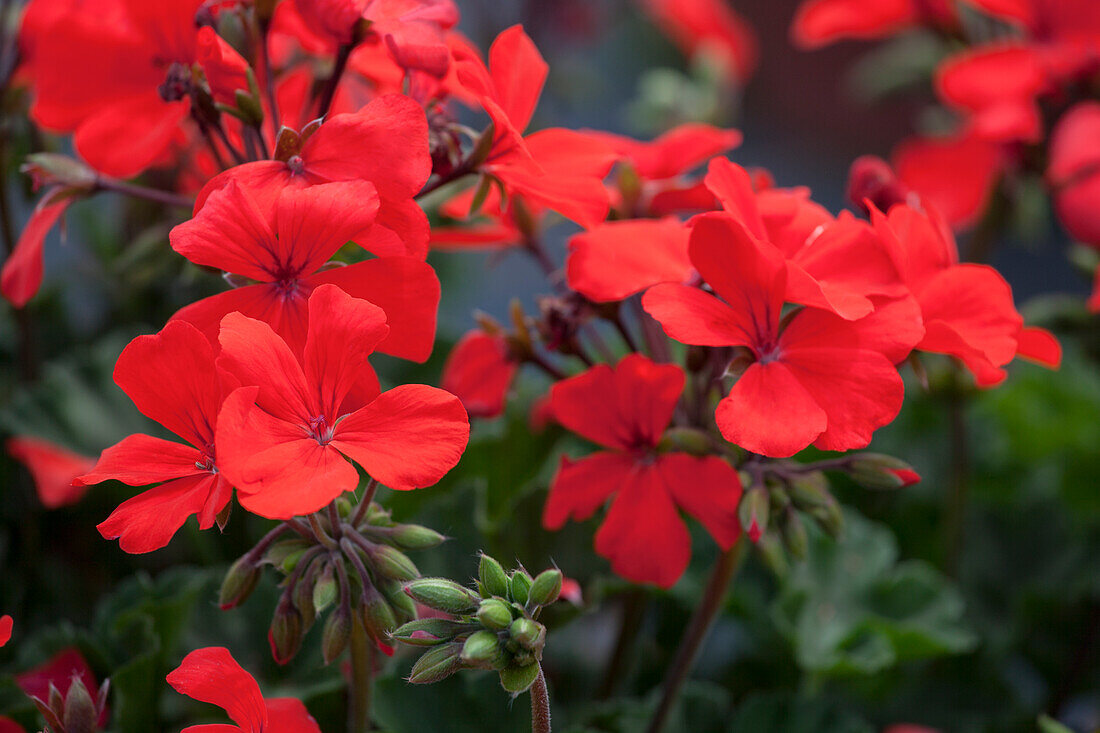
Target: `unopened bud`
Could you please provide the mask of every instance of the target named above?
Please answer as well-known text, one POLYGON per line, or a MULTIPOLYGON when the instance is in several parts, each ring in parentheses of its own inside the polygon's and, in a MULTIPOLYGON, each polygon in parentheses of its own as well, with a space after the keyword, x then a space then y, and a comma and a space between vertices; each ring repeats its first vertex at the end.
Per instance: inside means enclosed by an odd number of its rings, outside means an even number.
POLYGON ((527 690, 537 679, 539 672, 539 666, 537 662, 533 662, 525 666, 509 666, 499 672, 501 683, 505 690, 513 694, 519 694, 527 690))
POLYGON ((487 596, 498 596, 504 598, 508 597, 509 589, 509 579, 501 564, 491 557, 482 552, 479 563, 479 578, 482 589, 487 596))
POLYGON ((386 578, 397 581, 407 581, 419 577, 419 571, 413 562, 401 551, 388 545, 374 545, 369 552, 370 560, 377 572, 386 578))
POLYGON ((433 646, 448 641, 464 630, 469 629, 471 625, 447 619, 429 618, 431 619, 419 619, 406 623, 394 630, 391 634, 391 638, 406 644, 416 646, 433 646))
POLYGON ((339 657, 347 646, 350 637, 352 621, 349 610, 343 604, 330 614, 324 626, 322 637, 322 653, 325 665, 330 664, 339 657))
POLYGON ((756 545, 764 562, 775 575, 781 578, 786 576, 789 571, 789 565, 782 541, 774 530, 762 534, 756 545))
POLYGON ((766 490, 758 486, 745 492, 739 507, 739 515, 742 526, 749 538, 754 544, 759 542, 761 538, 767 530, 770 510, 770 500, 766 490))
POLYGON ((313 586, 312 596, 312 600, 315 612, 320 614, 336 600, 338 592, 338 588, 336 580, 334 576, 334 567, 330 562, 324 566, 321 576, 313 586))
POLYGON ((527 603, 531 586, 533 581, 531 577, 526 571, 521 568, 514 571, 510 579, 509 590, 513 601, 522 605, 527 603))
POLYGON ((245 555, 235 561, 228 571, 223 581, 219 594, 219 605, 222 610, 227 610, 236 606, 245 601, 255 589, 261 574, 259 569, 249 556, 245 555))
POLYGON ((496 634, 487 630, 479 630, 470 635, 464 643, 461 658, 463 663, 470 666, 486 666, 491 665, 501 652, 499 643, 496 634))
POLYGON ((808 538, 805 527, 797 511, 789 507, 783 514, 780 526, 780 530, 784 545, 791 556, 798 560, 804 560, 807 554, 808 538))
POLYGON ((241 119, 247 123, 257 127, 262 124, 264 117, 264 113, 262 107, 257 98, 248 93, 243 90, 237 89, 234 94, 235 98, 236 106, 239 111, 241 119))
POLYGON ((392 541, 403 550, 414 551, 431 549, 443 543, 447 538, 443 535, 429 528, 418 525, 402 524, 394 527, 391 536, 392 541))
POLYGON ((513 616, 510 605, 499 598, 489 598, 481 602, 477 612, 478 619, 486 628, 499 631, 508 628, 512 622, 513 616))
POLYGON ((816 506, 826 506, 832 498, 829 492, 829 486, 828 479, 822 471, 815 471, 810 473, 798 474, 788 482, 788 493, 794 505, 800 509, 806 510, 816 506))
POLYGON ((834 538, 838 538, 843 530, 843 514, 839 504, 836 500, 830 497, 831 500, 826 505, 818 507, 813 507, 807 511, 825 532, 834 538))
POLYGON ((403 584, 392 582, 383 585, 381 589, 398 619, 409 620, 416 618, 417 614, 416 605, 412 598, 405 593, 403 584))
POLYGON ((89 192, 96 184, 97 176, 94 170, 79 160, 66 155, 51 153, 35 153, 27 156, 26 161, 20 168, 21 171, 31 176, 35 189, 55 185, 89 192))
POLYGON ((851 478, 865 488, 887 490, 898 489, 919 482, 920 477, 909 464, 896 458, 884 454, 870 453, 864 453, 859 455, 851 461, 849 468, 851 478))
POLYGON ((554 603, 560 595, 564 576, 560 570, 549 569, 544 571, 534 578, 529 593, 529 602, 539 606, 545 606, 554 603))
POLYGON ((405 593, 414 600, 433 609, 456 615, 470 613, 477 607, 481 599, 464 587, 450 580, 438 578, 421 578, 410 582, 405 585, 405 593))
POLYGON ((97 728, 98 712, 90 694, 78 675, 73 675, 68 692, 65 697, 64 710, 62 721, 65 733, 94 733, 97 728))
POLYGON ((269 642, 275 661, 282 665, 290 661, 296 654, 300 648, 302 640, 302 628, 300 615, 296 609, 289 604, 280 603, 275 613, 269 632, 269 642))
POLYGON ((525 617, 521 617, 513 621, 509 629, 509 635, 514 640, 522 647, 529 650, 539 647, 545 638, 545 628, 540 624, 525 617))
POLYGON ((459 669, 461 652, 463 647, 462 643, 449 643, 434 647, 423 654, 413 665, 408 681, 413 684, 427 684, 439 681, 449 676, 459 669))
POLYGON ((709 436, 704 432, 695 428, 683 427, 674 427, 665 431, 658 445, 658 451, 679 451, 698 456, 708 455, 712 449, 712 442, 709 436))
POLYGON ((364 591, 364 596, 361 602, 360 612, 364 627, 369 635, 377 641, 386 641, 397 625, 396 617, 393 609, 384 597, 372 587, 364 591))

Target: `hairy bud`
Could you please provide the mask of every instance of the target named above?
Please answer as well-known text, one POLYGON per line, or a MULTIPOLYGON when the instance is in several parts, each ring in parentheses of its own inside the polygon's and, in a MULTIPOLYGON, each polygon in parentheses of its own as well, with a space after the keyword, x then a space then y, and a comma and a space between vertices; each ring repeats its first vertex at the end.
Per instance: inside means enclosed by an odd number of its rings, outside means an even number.
POLYGON ((449 580, 436 578, 422 578, 410 582, 405 585, 405 593, 414 600, 430 608, 450 614, 463 614, 471 612, 478 607, 480 599, 472 592, 460 585, 449 580))
POLYGON ((529 593, 529 602, 539 606, 545 606, 554 603, 560 595, 563 581, 563 575, 561 571, 556 569, 550 569, 544 571, 534 578, 529 593))
POLYGON ((501 564, 491 557, 482 552, 479 563, 479 579, 484 595, 507 598, 509 593, 509 579, 501 564))

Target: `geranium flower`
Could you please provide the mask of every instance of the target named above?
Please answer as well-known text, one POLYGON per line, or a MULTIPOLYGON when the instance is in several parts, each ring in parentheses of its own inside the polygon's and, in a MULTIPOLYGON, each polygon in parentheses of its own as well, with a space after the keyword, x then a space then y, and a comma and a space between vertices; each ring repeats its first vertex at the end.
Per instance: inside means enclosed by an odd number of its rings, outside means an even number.
POLYGON ((104 451, 93 469, 75 480, 85 486, 113 479, 132 486, 163 482, 123 503, 97 528, 106 539, 119 539, 123 551, 142 554, 164 547, 189 516, 197 514, 200 528, 208 530, 232 496, 233 487, 219 470, 215 452, 215 431, 224 398, 232 385, 216 370, 214 350, 209 341, 191 324, 177 320, 169 322, 158 334, 136 337, 123 351, 115 365, 114 380, 144 414, 187 442, 182 444, 143 434, 132 435, 104 451))
POLYGON ((843 39, 873 39, 887 37, 909 28, 925 25, 953 28, 958 22, 953 0, 805 0, 797 9, 791 29, 791 37, 795 44, 804 48, 816 48, 843 39))
POLYGON ((179 128, 190 112, 189 94, 193 81, 193 66, 200 66, 216 100, 233 104, 235 89, 248 89, 246 77, 247 63, 210 28, 196 28, 195 15, 203 0, 170 0, 154 3, 125 0, 103 0, 24 29, 37 35, 31 42, 35 52, 33 119, 47 129, 74 133, 74 145, 81 157, 98 170, 120 178, 136 175, 158 160, 180 133, 179 128))
POLYGON ((190 726, 182 733, 230 733, 237 730, 246 733, 320 733, 320 728, 303 703, 296 698, 275 698, 265 699, 255 679, 238 664, 227 649, 220 647, 207 647, 193 651, 186 656, 178 667, 167 675, 167 681, 177 692, 197 700, 215 705, 225 710, 229 717, 236 725, 214 724, 190 726))
POLYGON ((621 300, 654 284, 662 282, 686 282, 695 271, 688 255, 689 227, 673 218, 661 219, 640 219, 608 222, 569 238, 566 274, 569 287, 595 302, 611 302, 621 300))
POLYGON ((0 648, 6 645, 12 636, 13 624, 13 618, 9 615, 0 616, 0 648))
POLYGON ((723 0, 642 0, 643 5, 661 29, 680 47, 686 56, 693 60, 702 54, 706 54, 720 66, 727 78, 742 83, 746 83, 755 68, 758 54, 758 42, 750 26, 723 0))
POLYGON ((369 302, 349 296, 333 284, 318 286, 309 297, 307 337, 301 360, 267 324, 233 312, 222 320, 219 364, 243 385, 227 399, 218 428, 217 441, 221 469, 238 489, 238 500, 246 509, 270 518, 287 518, 316 511, 359 483, 358 473, 346 457, 363 467, 372 477, 393 489, 406 490, 434 484, 459 461, 469 435, 468 417, 458 398, 440 389, 422 385, 405 385, 380 393, 377 384, 366 384, 361 376, 369 369, 368 358, 388 333, 383 311, 369 302))
POLYGON ((736 470, 717 456, 697 457, 681 452, 658 453, 657 447, 686 383, 683 371, 678 366, 657 364, 642 355, 631 354, 614 366, 598 365, 579 375, 554 384, 549 395, 555 419, 567 428, 607 449, 576 461, 564 456, 551 485, 542 523, 548 529, 560 529, 567 519, 585 520, 613 496, 610 508, 594 539, 597 552, 610 560, 615 572, 632 581, 671 587, 680 577, 690 561, 690 537, 678 507, 700 521, 723 550, 731 547, 741 534, 736 510, 743 490, 736 470))
POLYGON ((1100 250, 1100 102, 1086 101, 1074 106, 1061 117, 1051 136, 1049 148, 1049 162, 1045 177, 1052 190, 1054 206, 1061 224, 1075 239, 1100 250))
POLYGON ((724 213, 699 217, 690 236, 689 253, 697 271, 720 299, 697 288, 669 283, 653 286, 642 297, 643 308, 659 322, 669 336, 685 344, 744 347, 749 364, 717 407, 716 424, 727 439, 755 453, 776 457, 790 456, 812 443, 824 450, 845 450, 866 446, 874 430, 892 421, 900 409, 905 387, 894 366, 921 337, 920 321, 911 300, 901 299, 860 321, 850 322, 818 308, 806 308, 787 318, 781 318, 789 271, 780 252, 755 240, 743 225, 724 213))
POLYGON ((511 354, 506 339, 500 334, 491 334, 479 329, 468 332, 460 339, 449 354, 443 369, 441 388, 459 397, 470 417, 495 418, 503 412, 505 398, 520 364, 511 354))
POLYGON ((73 483, 75 478, 90 471, 96 463, 95 459, 75 453, 45 440, 31 436, 16 436, 6 441, 7 452, 25 465, 33 477, 37 494, 43 506, 51 509, 73 504, 80 500, 86 491, 86 486, 73 483))
POLYGON ((424 112, 415 101, 403 95, 386 95, 376 99, 356 113, 332 115, 319 126, 308 126, 298 135, 284 133, 284 147, 275 152, 279 159, 250 162, 229 169, 210 180, 197 197, 195 209, 197 215, 211 195, 233 181, 253 199, 263 219, 271 222, 282 191, 287 188, 298 189, 334 181, 366 181, 374 185, 379 198, 379 207, 373 226, 352 238, 371 251, 388 253, 403 252, 421 259, 426 257, 429 228, 426 216, 414 199, 431 173, 427 123, 424 112))
MULTIPOLYGON (((49 702, 51 686, 59 691, 63 699, 67 697, 70 687, 74 680, 79 680, 94 701, 99 685, 91 668, 77 648, 69 647, 58 652, 42 664, 14 676, 15 683, 24 694, 45 704, 49 702)), ((105 704, 96 719, 99 727, 105 727, 109 716, 109 709, 105 704)))
POLYGON ((302 188, 285 188, 279 196, 272 219, 265 219, 251 195, 231 179, 224 189, 213 192, 193 219, 174 228, 169 236, 173 249, 197 264, 213 267, 259 282, 239 287, 186 306, 172 317, 189 321, 215 341, 222 317, 233 311, 267 322, 299 355, 305 345, 307 325, 307 299, 315 287, 332 282, 354 297, 368 299, 385 311, 389 334, 379 347, 382 352, 423 362, 430 355, 435 335, 436 312, 440 296, 439 283, 432 268, 425 262, 398 252, 376 251, 381 257, 342 267, 325 267, 331 257, 349 240, 370 228, 378 208, 378 196, 372 184, 362 181, 328 183, 302 188))

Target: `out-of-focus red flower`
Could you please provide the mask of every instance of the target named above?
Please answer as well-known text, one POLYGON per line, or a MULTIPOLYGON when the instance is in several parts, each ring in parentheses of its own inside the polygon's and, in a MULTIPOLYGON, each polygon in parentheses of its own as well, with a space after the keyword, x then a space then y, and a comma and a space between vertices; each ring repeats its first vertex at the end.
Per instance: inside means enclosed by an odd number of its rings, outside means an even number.
POLYGON ((688 256, 689 227, 675 219, 642 219, 608 222, 576 235, 569 240, 569 252, 566 263, 566 274, 569 287, 595 302, 608 302, 621 300, 650 286, 662 282, 682 283, 691 278, 694 268, 688 256))
POLYGON ((299 136, 287 135, 286 149, 277 152, 281 159, 251 162, 228 169, 208 182, 196 199, 195 214, 200 211, 211 194, 233 181, 253 199, 263 219, 273 222, 277 203, 284 188, 299 189, 322 183, 338 181, 367 181, 374 185, 380 200, 377 216, 368 231, 357 234, 355 241, 373 252, 404 252, 422 259, 426 256, 429 228, 426 216, 413 198, 423 186, 431 172, 427 124, 424 112, 416 102, 402 95, 386 95, 374 100, 356 113, 333 115, 318 127, 306 128, 299 136))
POLYGON ((632 581, 670 587, 681 577, 690 560, 690 536, 678 508, 698 519, 723 549, 733 546, 741 532, 736 510, 743 490, 736 470, 715 456, 697 457, 682 452, 658 453, 657 446, 670 421, 686 380, 678 366, 656 364, 642 355, 631 354, 614 367, 599 365, 580 375, 556 383, 550 391, 555 418, 567 428, 607 449, 578 460, 563 457, 544 508, 543 523, 547 529, 560 529, 568 519, 585 520, 613 496, 610 507, 595 539, 596 552, 609 559, 615 572, 632 581))
MULTIPOLYGON (((524 241, 524 233, 516 220, 515 201, 509 201, 507 206, 503 208, 499 189, 493 186, 477 211, 477 221, 467 225, 442 225, 432 227, 430 243, 435 250, 501 249, 518 245, 524 241)), ((457 194, 442 204, 439 209, 442 215, 457 220, 467 219, 477 190, 472 188, 457 194)), ((525 210, 532 222, 537 222, 545 215, 546 209, 526 205, 525 210)))
POLYGON ((467 413, 454 395, 426 385, 405 385, 380 393, 376 380, 368 383, 369 357, 388 332, 383 311, 369 302, 349 296, 333 284, 323 284, 314 290, 308 301, 308 331, 301 360, 266 323, 233 312, 223 319, 220 335, 222 351, 217 363, 238 379, 242 386, 226 400, 216 435, 222 473, 237 486, 239 502, 250 511, 272 518, 287 518, 315 511, 358 484, 358 473, 346 457, 361 465, 371 476, 392 489, 407 490, 434 484, 457 463, 469 437, 467 413))
POLYGON ((1049 147, 1049 164, 1045 175, 1053 191, 1053 200, 1060 222, 1076 240, 1100 249, 1100 102, 1086 101, 1076 105, 1061 117, 1052 134, 1049 147))
POLYGON ((0 716, 0 733, 26 733, 24 728, 12 719, 5 716, 0 716))
MULTIPOLYGON (((70 647, 62 650, 41 665, 14 676, 15 683, 26 695, 48 703, 51 684, 66 698, 72 681, 78 678, 94 699, 99 685, 89 665, 78 650, 70 647)), ((109 710, 105 705, 98 718, 99 727, 105 726, 109 715, 109 710)))
POLYGON ((816 48, 844 39, 873 39, 887 37, 910 28, 929 25, 951 28, 958 23, 954 0, 804 0, 797 10, 791 29, 791 37, 794 43, 803 48, 816 48))
POLYGON ((48 129, 74 133, 74 147, 91 166, 112 176, 127 177, 140 173, 159 159, 180 132, 180 125, 190 112, 189 94, 194 83, 193 66, 205 60, 211 64, 207 79, 215 99, 232 103, 235 89, 245 80, 246 61, 214 33, 197 29, 194 18, 202 0, 168 0, 154 4, 129 0, 101 0, 82 4, 80 12, 62 14, 47 23, 34 23, 22 30, 37 36, 22 42, 34 46, 34 101, 30 112, 34 120, 48 129))
POLYGON ((96 463, 95 459, 75 453, 45 440, 30 436, 17 436, 8 440, 6 446, 9 453, 26 466, 32 475, 39 500, 47 508, 55 508, 77 503, 86 491, 86 486, 72 483, 75 478, 91 470, 96 463))
MULTIPOLYGON (((905 204, 898 204, 885 215, 876 209, 871 211, 873 225, 907 286, 920 305, 925 331, 924 336, 916 346, 919 350, 948 354, 959 358, 974 375, 978 386, 987 387, 1000 383, 1007 375, 1003 367, 1017 354, 1024 322, 1014 305, 1010 285, 990 266, 959 262, 957 248, 949 229, 931 214, 920 212, 905 204)), ((1030 331, 1025 347, 1039 359, 1054 366, 1049 334, 1041 337, 1030 331)))
POLYGON ((243 276, 259 284, 238 287, 184 307, 173 316, 193 323, 215 342, 222 317, 233 311, 264 321, 300 355, 305 346, 307 326, 307 299, 315 287, 332 282, 354 297, 366 299, 385 310, 389 333, 378 350, 393 355, 422 362, 430 355, 434 340, 437 309, 440 295, 439 283, 431 266, 417 258, 405 256, 404 250, 374 252, 380 257, 346 266, 326 266, 330 258, 348 241, 369 230, 378 209, 378 196, 371 182, 344 181, 299 188, 285 188, 276 202, 273 221, 265 219, 251 195, 231 179, 224 189, 213 192, 193 219, 174 228, 169 236, 173 248, 193 262, 243 276))
POLYGON ((752 74, 757 63, 758 45, 754 32, 745 20, 735 13, 726 0, 642 0, 642 4, 661 30, 667 34, 690 59, 705 54, 717 62, 731 80, 744 84, 752 74))
POLYGON ((13 625, 13 618, 9 615, 0 616, 0 648, 7 644, 12 635, 13 625))
POLYGON ((449 354, 443 369, 441 388, 457 396, 461 401, 471 417, 489 418, 498 416, 503 412, 506 396, 520 364, 513 358, 506 340, 502 335, 489 334, 481 330, 475 330, 467 333, 461 338, 449 354))
POLYGON ((59 188, 48 193, 38 202, 13 251, 4 263, 0 275, 0 293, 16 307, 22 307, 36 294, 41 285, 44 273, 43 248, 45 237, 75 199, 59 188))
POLYGON ((238 664, 227 649, 220 647, 207 647, 190 652, 177 668, 167 675, 167 681, 177 692, 197 700, 215 705, 225 710, 229 718, 237 725, 213 724, 192 726, 185 729, 189 733, 231 733, 236 730, 245 733, 320 733, 320 728, 303 703, 296 698, 264 698, 255 679, 238 664))
POLYGON ((547 64, 521 26, 516 25, 502 32, 491 45, 488 68, 472 49, 455 57, 457 78, 474 95, 494 123, 494 137, 490 151, 481 168, 503 182, 510 195, 517 194, 536 205, 548 208, 586 227, 591 227, 606 218, 610 204, 603 181, 618 156, 597 136, 560 128, 549 128, 523 137, 541 94, 548 70, 547 64))
POLYGON ((142 434, 132 435, 104 451, 93 469, 75 480, 85 485, 115 480, 134 487, 163 482, 123 503, 97 528, 106 539, 119 539, 122 550, 132 553, 146 553, 165 546, 189 516, 197 514, 200 528, 209 529, 232 496, 233 487, 220 470, 215 454, 215 432, 223 399, 233 385, 216 370, 214 350, 209 341, 191 324, 174 319, 157 334, 137 337, 124 349, 115 366, 114 380, 141 412, 184 440, 186 445, 142 434))
MULTIPOLYGON (((956 229, 966 228, 976 223, 985 212, 993 190, 1006 165, 1005 157, 1001 146, 983 139, 969 130, 944 137, 912 137, 904 141, 893 151, 892 160, 898 179, 939 211, 949 225, 956 229)), ((884 210, 889 207, 878 206, 884 210)))
POLYGON ((716 421, 725 438, 751 451, 774 457, 789 456, 811 444, 826 450, 845 450, 867 446, 874 430, 892 421, 900 409, 905 387, 894 366, 920 338, 919 317, 910 300, 902 299, 854 323, 823 310, 808 307, 785 321, 780 321, 789 272, 781 252, 755 239, 746 227, 727 214, 708 214, 696 220, 689 246, 690 258, 703 279, 723 300, 693 287, 665 283, 649 289, 642 298, 643 307, 661 324, 668 335, 685 344, 744 347, 749 364, 717 408, 716 421))

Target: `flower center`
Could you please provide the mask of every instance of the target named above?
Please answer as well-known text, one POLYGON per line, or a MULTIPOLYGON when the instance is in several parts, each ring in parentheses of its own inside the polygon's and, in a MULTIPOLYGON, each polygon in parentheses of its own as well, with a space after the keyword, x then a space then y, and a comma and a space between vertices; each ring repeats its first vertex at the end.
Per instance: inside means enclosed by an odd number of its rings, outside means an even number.
POLYGON ((286 162, 286 163, 292 174, 300 174, 304 169, 304 159, 299 155, 292 155, 286 162))
POLYGON ((322 446, 326 445, 334 438, 334 425, 329 425, 324 415, 321 415, 310 418, 309 423, 309 430, 312 437, 322 446))
POLYGON ((158 93, 163 101, 170 102, 181 100, 189 95, 191 87, 191 72, 187 66, 178 62, 173 62, 168 68, 165 79, 158 88, 158 93))

